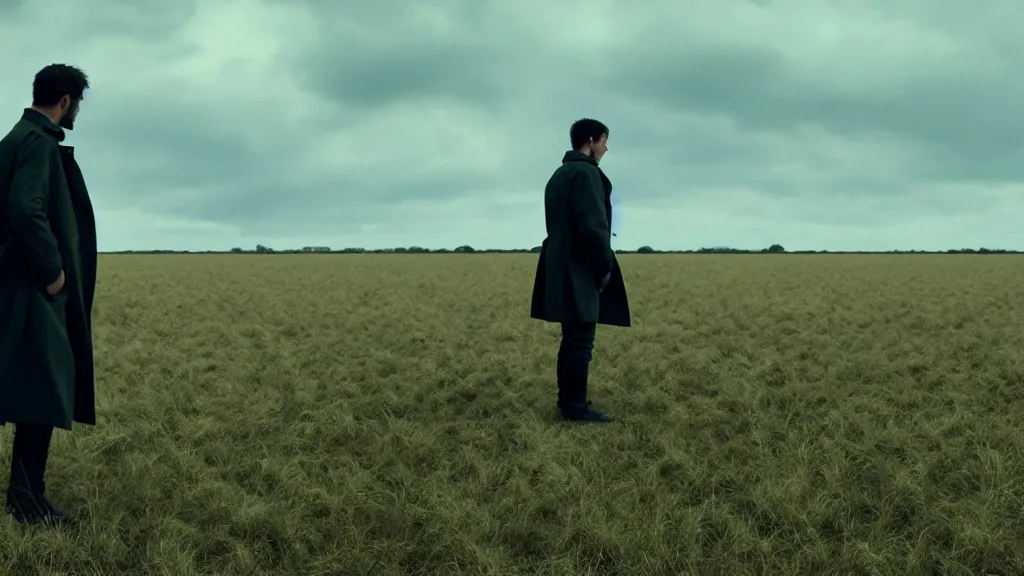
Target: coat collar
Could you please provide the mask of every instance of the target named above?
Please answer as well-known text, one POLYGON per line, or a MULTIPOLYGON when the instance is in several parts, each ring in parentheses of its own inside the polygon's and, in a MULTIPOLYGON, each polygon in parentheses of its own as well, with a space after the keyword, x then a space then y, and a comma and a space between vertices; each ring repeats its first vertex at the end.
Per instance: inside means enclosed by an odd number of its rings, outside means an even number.
POLYGON ((574 150, 570 150, 565 153, 562 160, 563 164, 569 162, 586 162, 596 167, 600 175, 605 191, 606 200, 610 197, 612 190, 612 185, 610 181, 593 157, 574 150))
POLYGON ((65 131, 42 113, 31 108, 25 108, 22 119, 37 125, 46 133, 53 137, 58 142, 62 142, 65 138, 65 131))
POLYGON ((573 150, 569 150, 564 154, 562 161, 563 163, 570 162, 586 162, 598 167, 598 165, 594 158, 590 155, 573 150))

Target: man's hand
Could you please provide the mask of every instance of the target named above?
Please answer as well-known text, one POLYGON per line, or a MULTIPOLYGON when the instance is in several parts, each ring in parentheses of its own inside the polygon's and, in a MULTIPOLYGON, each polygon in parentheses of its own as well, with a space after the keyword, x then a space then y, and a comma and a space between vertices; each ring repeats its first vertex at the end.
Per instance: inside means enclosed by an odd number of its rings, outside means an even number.
POLYGON ((602 279, 599 286, 599 293, 602 293, 607 286, 610 281, 611 276, 611 272, 608 272, 602 279))
POLYGON ((64 286, 65 280, 65 275, 62 269, 57 280, 51 284, 46 287, 47 292, 52 298, 58 295, 64 286))

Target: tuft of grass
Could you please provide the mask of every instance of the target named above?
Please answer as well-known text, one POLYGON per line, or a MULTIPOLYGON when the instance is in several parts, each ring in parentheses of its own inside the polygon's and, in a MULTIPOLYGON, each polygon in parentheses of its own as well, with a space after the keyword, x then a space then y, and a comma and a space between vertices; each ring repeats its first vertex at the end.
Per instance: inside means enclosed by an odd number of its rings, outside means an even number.
MULTIPOLYGON (((26 529, 0 518, 0 574, 347 575, 699 575, 1024 574, 1024 290, 1024 260, 1011 256, 623 256, 635 321, 633 329, 599 328, 591 381, 592 399, 620 420, 604 427, 556 423, 554 365, 559 329, 527 318, 536 255, 163 255, 102 257, 95 325, 99 425, 56 433, 48 479, 52 499, 83 515, 80 528, 64 531, 26 529)), ((0 457, 8 461, 12 428, 1 428, 0 457)))

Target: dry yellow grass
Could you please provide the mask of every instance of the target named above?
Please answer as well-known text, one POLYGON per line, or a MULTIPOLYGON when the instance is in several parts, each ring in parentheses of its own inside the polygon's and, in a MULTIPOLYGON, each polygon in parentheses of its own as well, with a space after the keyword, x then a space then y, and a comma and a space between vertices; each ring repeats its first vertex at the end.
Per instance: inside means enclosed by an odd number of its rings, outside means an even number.
MULTIPOLYGON (((632 329, 599 328, 591 386, 593 400, 621 420, 601 427, 564 424, 554 421, 556 328, 527 318, 536 255, 103 256, 95 325, 100 425, 57 433, 48 480, 54 500, 84 514, 81 528, 64 532, 25 529, 0 519, 0 574, 328 575, 469 574, 631 575, 1024 574, 1024 259, 1007 256, 623 256, 636 322, 632 329)), ((2 429, 2 458, 9 459, 11 429, 2 429)))

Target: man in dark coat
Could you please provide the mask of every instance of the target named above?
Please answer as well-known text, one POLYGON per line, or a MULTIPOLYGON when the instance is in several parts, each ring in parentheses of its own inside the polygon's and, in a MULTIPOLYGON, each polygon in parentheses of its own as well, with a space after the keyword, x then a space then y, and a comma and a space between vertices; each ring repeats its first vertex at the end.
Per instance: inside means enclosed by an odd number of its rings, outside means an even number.
POLYGON ((547 237, 542 244, 532 297, 531 318, 561 324, 562 339, 557 359, 558 407, 564 419, 584 422, 610 422, 609 416, 591 407, 587 394, 589 369, 597 324, 630 327, 630 310, 623 277, 610 243, 612 214, 610 197, 613 186, 598 165, 607 150, 608 128, 596 119, 581 119, 570 128, 571 150, 564 155, 561 165, 550 178, 545 189, 545 210, 547 237))
POLYGON ((34 77, 33 104, 0 142, 0 424, 11 422, 15 427, 6 509, 19 523, 66 523, 72 517, 52 505, 45 496, 44 478, 53 428, 71 429, 73 422, 95 425, 94 378, 91 318, 97 267, 97 250, 94 214, 84 180, 71 148, 59 144, 73 127, 89 79, 76 67, 56 64, 45 67, 34 77))

